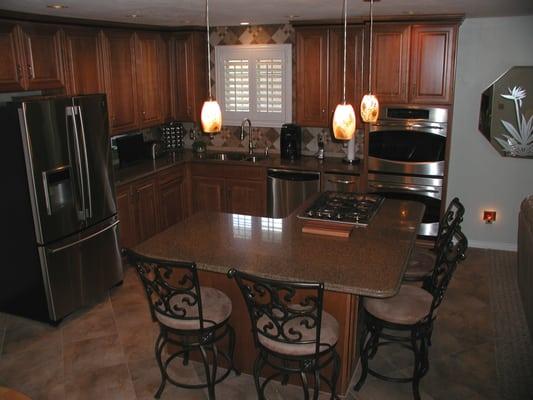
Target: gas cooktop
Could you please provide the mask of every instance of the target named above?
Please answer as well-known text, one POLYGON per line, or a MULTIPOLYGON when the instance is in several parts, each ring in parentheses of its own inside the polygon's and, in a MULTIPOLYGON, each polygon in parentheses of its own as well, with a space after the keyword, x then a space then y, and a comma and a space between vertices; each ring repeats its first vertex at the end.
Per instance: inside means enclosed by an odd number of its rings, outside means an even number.
POLYGON ((380 207, 384 200, 383 196, 372 194, 360 194, 344 192, 333 192, 329 191, 323 193, 316 199, 314 203, 301 214, 297 216, 299 219, 318 221, 327 221, 362 226, 367 226, 380 207))

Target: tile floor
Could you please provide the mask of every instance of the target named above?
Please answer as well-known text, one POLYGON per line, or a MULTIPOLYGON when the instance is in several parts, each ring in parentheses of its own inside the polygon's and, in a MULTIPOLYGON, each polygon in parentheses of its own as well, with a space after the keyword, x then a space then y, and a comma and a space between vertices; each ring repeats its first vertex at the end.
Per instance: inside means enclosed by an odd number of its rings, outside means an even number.
MULTIPOLYGON (((153 346, 158 328, 151 322, 146 300, 134 271, 127 268, 124 284, 113 290, 98 305, 70 316, 57 328, 21 318, 0 313, 0 386, 14 387, 35 399, 102 399, 152 399, 161 378, 153 354, 153 346)), ((420 385, 423 400, 438 399, 455 400, 498 399, 494 350, 494 335, 491 321, 488 264, 491 252, 471 248, 468 259, 458 269, 439 314, 430 351, 430 371, 420 385)), ((349 393, 346 399, 373 400, 413 399, 409 384, 387 383, 370 377, 358 394, 349 393)), ((404 375, 410 374, 411 355, 402 350, 382 348, 373 362, 381 371, 404 375)), ((217 397, 223 399, 256 399, 251 377, 243 374, 239 377, 232 376, 217 387, 217 397)), ((203 390, 184 390, 167 385, 162 399, 208 399, 203 390)), ((274 385, 269 389, 269 399, 297 399, 302 397, 297 387, 274 385)), ((193 362, 189 368, 182 367, 175 373, 194 382, 202 372, 193 362)))

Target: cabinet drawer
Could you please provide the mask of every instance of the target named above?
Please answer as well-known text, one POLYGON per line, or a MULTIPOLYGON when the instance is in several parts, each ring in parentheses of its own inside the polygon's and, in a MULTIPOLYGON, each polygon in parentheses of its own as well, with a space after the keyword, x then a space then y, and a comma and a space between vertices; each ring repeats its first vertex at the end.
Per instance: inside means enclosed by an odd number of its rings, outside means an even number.
POLYGON ((250 180, 266 180, 266 168, 262 167, 242 166, 228 165, 224 167, 224 177, 227 178, 245 179, 250 180))
POLYGON ((222 178, 224 177, 224 166, 220 164, 192 163, 190 167, 192 176, 204 176, 222 178))
POLYGON ((158 181, 160 185, 165 184, 169 182, 185 175, 185 171, 183 166, 179 165, 180 166, 174 166, 159 172, 158 175, 158 181))

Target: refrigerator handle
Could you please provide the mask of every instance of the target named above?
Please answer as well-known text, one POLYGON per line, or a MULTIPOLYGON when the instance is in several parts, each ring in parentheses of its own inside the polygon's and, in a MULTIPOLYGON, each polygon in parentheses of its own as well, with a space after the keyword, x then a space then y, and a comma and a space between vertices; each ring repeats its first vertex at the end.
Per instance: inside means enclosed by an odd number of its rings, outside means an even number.
POLYGON ((50 198, 48 182, 48 176, 47 171, 43 171, 42 174, 43 188, 44 192, 45 202, 47 213, 50 217, 52 215, 50 198))
POLYGON ((74 106, 67 106, 66 109, 66 122, 67 134, 70 134, 68 119, 70 117, 72 118, 74 134, 75 151, 74 151, 76 159, 75 166, 77 177, 79 182, 81 202, 81 213, 84 221, 86 218, 85 191, 85 184, 83 176, 81 169, 82 168, 81 153, 78 133, 75 115, 77 111, 74 106))
POLYGON ((81 141, 83 145, 84 158, 85 164, 85 172, 86 186, 88 197, 88 213, 87 218, 91 218, 93 214, 92 209, 92 194, 90 177, 89 170, 89 166, 87 152, 86 138, 85 134, 83 117, 82 110, 81 106, 76 106, 79 118, 81 134, 81 141))
POLYGON ((61 251, 76 245, 80 244, 105 232, 113 228, 119 224, 120 223, 119 219, 108 226, 96 232, 89 235, 90 236, 84 237, 84 238, 62 246, 54 248, 49 248, 49 253, 54 254, 61 251))

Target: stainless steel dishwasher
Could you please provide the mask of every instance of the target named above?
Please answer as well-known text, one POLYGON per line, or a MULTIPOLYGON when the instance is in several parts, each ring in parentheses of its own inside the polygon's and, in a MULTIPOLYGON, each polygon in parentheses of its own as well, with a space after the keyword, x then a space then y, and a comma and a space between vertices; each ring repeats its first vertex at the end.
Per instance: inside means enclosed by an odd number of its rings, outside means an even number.
POLYGON ((312 195, 320 191, 320 173, 311 171, 284 170, 280 169, 269 169, 267 175, 267 216, 273 218, 282 218, 287 216, 312 195))

